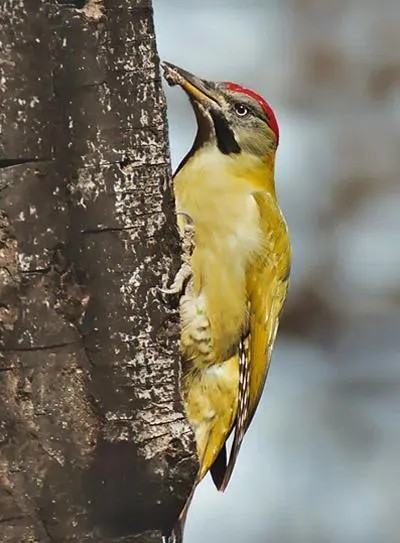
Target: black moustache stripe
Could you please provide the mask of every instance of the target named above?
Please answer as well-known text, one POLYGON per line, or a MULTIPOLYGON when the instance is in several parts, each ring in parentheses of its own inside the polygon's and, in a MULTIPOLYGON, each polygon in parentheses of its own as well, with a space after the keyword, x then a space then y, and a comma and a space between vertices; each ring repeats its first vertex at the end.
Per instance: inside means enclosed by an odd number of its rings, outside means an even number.
POLYGON ((214 124, 218 148, 223 154, 240 153, 241 150, 235 138, 234 133, 223 115, 217 111, 210 111, 214 124))

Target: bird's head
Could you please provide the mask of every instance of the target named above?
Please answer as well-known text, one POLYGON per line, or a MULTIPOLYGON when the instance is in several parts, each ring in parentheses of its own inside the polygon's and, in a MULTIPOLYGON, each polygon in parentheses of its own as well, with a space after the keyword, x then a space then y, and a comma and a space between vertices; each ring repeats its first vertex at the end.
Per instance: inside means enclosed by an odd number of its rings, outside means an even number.
POLYGON ((164 76, 170 85, 180 85, 188 95, 195 111, 198 125, 198 131, 195 144, 198 147, 207 143, 218 147, 219 151, 225 155, 244 153, 254 156, 263 160, 273 158, 279 141, 279 128, 274 112, 268 103, 256 92, 236 84, 228 82, 212 82, 203 80, 180 68, 164 61, 162 65, 164 70, 164 76))

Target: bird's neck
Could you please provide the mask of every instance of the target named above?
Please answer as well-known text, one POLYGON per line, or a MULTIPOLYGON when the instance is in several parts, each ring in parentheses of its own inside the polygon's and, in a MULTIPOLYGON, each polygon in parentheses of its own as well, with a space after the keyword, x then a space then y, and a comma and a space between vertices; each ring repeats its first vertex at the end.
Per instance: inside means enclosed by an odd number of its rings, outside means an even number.
POLYGON ((275 191, 274 172, 275 160, 274 156, 259 157, 243 152, 236 154, 222 154, 215 145, 204 145, 188 157, 183 166, 175 175, 175 184, 191 184, 191 190, 197 191, 196 189, 203 190, 207 187, 211 190, 227 190, 227 194, 240 192, 251 193, 265 191, 271 194, 275 199, 275 191))
POLYGON ((232 163, 229 168, 228 168, 232 175, 241 179, 245 180, 252 192, 266 191, 275 197, 275 179, 274 175, 275 171, 275 160, 274 156, 259 157, 243 152, 239 154, 231 157, 232 163))

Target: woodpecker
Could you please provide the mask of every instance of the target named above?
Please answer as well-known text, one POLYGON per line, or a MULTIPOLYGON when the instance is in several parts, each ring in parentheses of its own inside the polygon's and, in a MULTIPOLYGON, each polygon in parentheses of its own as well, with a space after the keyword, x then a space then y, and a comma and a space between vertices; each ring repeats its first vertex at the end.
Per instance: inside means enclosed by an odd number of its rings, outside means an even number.
POLYGON ((224 490, 230 480, 241 444, 259 402, 267 375, 280 315, 287 293, 290 264, 290 245, 286 223, 277 201, 274 178, 275 156, 279 140, 279 127, 273 111, 267 102, 254 91, 230 82, 212 82, 203 80, 172 64, 162 63, 165 78, 170 85, 179 85, 189 97, 197 122, 197 133, 192 147, 175 172, 173 181, 178 227, 183 240, 183 265, 168 292, 181 292, 180 305, 181 334, 180 343, 183 359, 183 392, 186 414, 195 434, 199 467, 196 484, 210 471, 218 490, 224 490), (226 452, 226 442, 232 431, 234 435, 229 457, 226 452))

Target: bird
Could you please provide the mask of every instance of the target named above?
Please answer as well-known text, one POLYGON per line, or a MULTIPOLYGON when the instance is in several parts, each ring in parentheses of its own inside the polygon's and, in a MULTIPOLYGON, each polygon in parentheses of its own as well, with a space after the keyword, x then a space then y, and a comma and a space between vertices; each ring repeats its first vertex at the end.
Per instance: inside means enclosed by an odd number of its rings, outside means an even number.
MULTIPOLYGON (((287 294, 290 270, 291 250, 287 224, 279 205, 275 188, 275 158, 279 140, 279 125, 271 106, 260 94, 239 84, 204 80, 168 62, 163 62, 162 66, 167 84, 180 86, 188 96, 197 122, 197 132, 193 145, 174 173, 173 184, 178 229, 182 240, 182 265, 167 293, 180 293, 180 346, 182 357, 182 390, 186 416, 194 432, 199 467, 193 490, 209 471, 218 490, 225 490, 231 478, 242 442, 252 420, 264 388, 280 316, 287 294), (232 432, 233 440, 228 456, 226 443, 232 432)), ((190 498, 180 516, 182 534, 190 498)))

